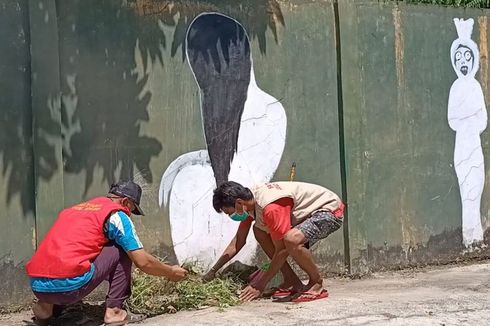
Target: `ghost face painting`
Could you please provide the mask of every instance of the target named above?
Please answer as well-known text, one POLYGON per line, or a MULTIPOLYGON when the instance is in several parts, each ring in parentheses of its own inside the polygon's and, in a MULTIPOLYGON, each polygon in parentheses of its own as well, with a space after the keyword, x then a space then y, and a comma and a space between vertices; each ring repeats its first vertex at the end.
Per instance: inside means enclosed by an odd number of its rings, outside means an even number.
POLYGON ((463 45, 460 45, 456 51, 454 55, 454 64, 457 70, 461 72, 463 76, 467 76, 469 72, 473 70, 474 66, 474 56, 473 51, 469 48, 463 45))
POLYGON ((448 124, 455 131, 454 166, 459 185, 462 208, 462 232, 464 245, 468 247, 480 243, 483 239, 483 231, 480 212, 481 200, 485 182, 485 173, 484 158, 480 136, 487 126, 487 114, 485 102, 481 85, 475 77, 479 67, 479 50, 477 45, 471 38, 474 21, 470 19, 465 20, 458 18, 454 19, 458 37, 451 45, 450 54, 451 62, 458 78, 453 83, 450 90, 448 102, 448 124))

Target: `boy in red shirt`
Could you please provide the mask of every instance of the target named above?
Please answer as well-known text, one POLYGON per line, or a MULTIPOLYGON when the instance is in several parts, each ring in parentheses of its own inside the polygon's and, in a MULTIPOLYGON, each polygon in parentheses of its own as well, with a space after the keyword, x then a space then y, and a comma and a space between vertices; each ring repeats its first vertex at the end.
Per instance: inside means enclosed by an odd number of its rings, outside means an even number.
POLYGON ((256 278, 242 291, 240 298, 244 301, 250 301, 260 296, 266 285, 280 269, 283 275, 284 281, 275 297, 291 296, 293 301, 297 302, 314 300, 327 297, 328 293, 323 287, 320 274, 309 249, 313 244, 339 229, 342 224, 344 205, 338 196, 326 188, 313 184, 298 182, 278 182, 262 184, 249 189, 235 182, 229 181, 221 185, 214 191, 213 204, 216 211, 223 212, 240 223, 237 233, 218 261, 203 279, 211 279, 220 268, 241 250, 253 221, 256 221, 253 228, 255 237, 265 252, 271 259, 270 268, 266 273, 256 278), (307 285, 303 285, 286 261, 288 256, 292 257, 309 276, 309 281, 307 285))

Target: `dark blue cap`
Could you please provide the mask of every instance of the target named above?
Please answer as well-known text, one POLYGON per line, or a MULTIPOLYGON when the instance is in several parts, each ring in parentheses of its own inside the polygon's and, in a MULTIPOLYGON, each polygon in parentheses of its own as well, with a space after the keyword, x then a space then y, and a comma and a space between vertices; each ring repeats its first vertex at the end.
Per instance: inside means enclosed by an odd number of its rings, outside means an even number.
POLYGON ((140 202, 142 191, 141 187, 133 181, 119 181, 118 183, 112 184, 109 193, 116 195, 120 197, 126 197, 130 199, 134 204, 135 208, 131 213, 138 215, 145 215, 140 207, 140 202))

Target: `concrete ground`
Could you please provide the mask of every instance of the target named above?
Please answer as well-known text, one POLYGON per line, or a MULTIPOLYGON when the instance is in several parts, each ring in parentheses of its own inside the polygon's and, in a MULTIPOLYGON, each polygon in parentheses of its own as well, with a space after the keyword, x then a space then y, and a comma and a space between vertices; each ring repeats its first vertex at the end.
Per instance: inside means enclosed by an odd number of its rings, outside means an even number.
MULTIPOLYGON (((268 300, 263 300, 226 309, 222 311, 213 308, 198 311, 182 312, 171 315, 164 315, 148 319, 140 325, 150 326, 165 325, 211 325, 215 326, 242 325, 411 325, 490 325, 490 261, 464 266, 454 266, 412 271, 389 272, 376 274, 369 278, 358 280, 342 279, 326 280, 326 285, 330 293, 330 298, 308 303, 295 304, 291 303, 274 303, 268 300)), ((0 316, 0 325, 23 325, 22 320, 29 317, 28 313, 0 316)))

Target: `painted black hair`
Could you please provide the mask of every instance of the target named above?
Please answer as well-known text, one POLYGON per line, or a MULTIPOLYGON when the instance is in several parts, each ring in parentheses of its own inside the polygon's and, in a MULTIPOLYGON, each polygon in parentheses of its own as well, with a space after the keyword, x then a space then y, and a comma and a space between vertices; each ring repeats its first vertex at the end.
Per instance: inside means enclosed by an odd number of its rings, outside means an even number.
POLYGON ((250 46, 248 37, 243 26, 232 18, 216 13, 209 13, 198 16, 190 25, 186 40, 188 59, 201 91, 201 103, 203 124, 207 147, 217 186, 227 181, 232 160, 237 150, 241 117, 247 97, 247 92, 251 79, 251 67, 250 46))

